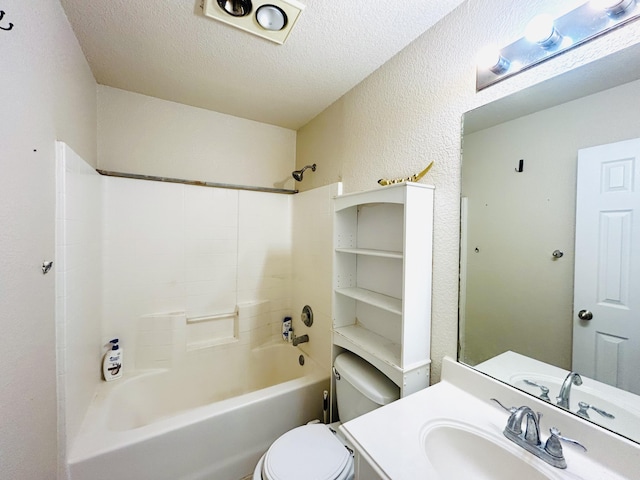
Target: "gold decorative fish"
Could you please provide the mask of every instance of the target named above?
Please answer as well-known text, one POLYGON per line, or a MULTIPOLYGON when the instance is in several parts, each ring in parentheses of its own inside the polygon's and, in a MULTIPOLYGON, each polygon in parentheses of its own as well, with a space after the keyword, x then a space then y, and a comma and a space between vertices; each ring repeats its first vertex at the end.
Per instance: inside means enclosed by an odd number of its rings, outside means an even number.
POLYGON ((426 168, 419 173, 406 178, 390 179, 382 179, 378 180, 378 184, 385 186, 405 182, 416 182, 422 178, 431 168, 434 162, 432 161, 426 168))

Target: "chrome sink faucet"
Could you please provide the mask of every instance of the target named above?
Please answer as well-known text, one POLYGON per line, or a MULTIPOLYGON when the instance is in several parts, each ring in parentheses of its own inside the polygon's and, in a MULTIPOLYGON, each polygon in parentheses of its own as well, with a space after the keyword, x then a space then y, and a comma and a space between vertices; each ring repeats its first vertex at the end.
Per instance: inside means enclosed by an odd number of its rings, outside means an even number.
POLYGON ((570 410, 570 394, 572 385, 580 386, 583 382, 581 377, 578 373, 574 372, 570 372, 566 377, 560 389, 559 394, 556 398, 557 405, 565 409, 570 410))
POLYGON ((521 406, 511 413, 505 429, 504 434, 513 441, 519 444, 523 441, 528 444, 535 446, 540 445, 540 433, 539 426, 540 414, 535 412, 529 407, 525 406, 521 406), (526 419, 526 427, 523 434, 522 429, 522 419, 526 419))
POLYGON ((543 446, 540 437, 540 413, 535 413, 529 406, 514 407, 508 408, 503 405, 496 399, 492 398, 493 400, 510 413, 507 423, 503 433, 507 438, 552 466, 563 469, 567 467, 560 441, 568 442, 581 448, 586 452, 588 450, 577 441, 561 436, 561 433, 554 427, 550 429, 550 435, 543 446), (526 418, 526 426, 524 432, 522 429, 523 422, 526 418))

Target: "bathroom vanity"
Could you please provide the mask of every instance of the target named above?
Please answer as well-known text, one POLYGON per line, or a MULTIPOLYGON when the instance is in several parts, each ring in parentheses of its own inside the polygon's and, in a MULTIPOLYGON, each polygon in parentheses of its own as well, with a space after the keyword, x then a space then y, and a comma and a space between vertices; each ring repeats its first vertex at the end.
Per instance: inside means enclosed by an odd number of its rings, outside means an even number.
POLYGON ((441 382, 349 422, 341 427, 342 432, 355 451, 356 461, 356 479, 367 480, 375 479, 456 478, 489 479, 495 480, 517 478, 536 479, 628 479, 637 478, 640 461, 640 446, 595 425, 580 421, 574 416, 455 361, 444 358, 441 382), (567 466, 565 470, 552 466, 507 438, 503 433, 510 415, 491 398, 497 399, 507 407, 529 406, 534 412, 540 412, 539 435, 543 446, 553 427, 586 447, 587 451, 567 442, 561 442, 567 466))

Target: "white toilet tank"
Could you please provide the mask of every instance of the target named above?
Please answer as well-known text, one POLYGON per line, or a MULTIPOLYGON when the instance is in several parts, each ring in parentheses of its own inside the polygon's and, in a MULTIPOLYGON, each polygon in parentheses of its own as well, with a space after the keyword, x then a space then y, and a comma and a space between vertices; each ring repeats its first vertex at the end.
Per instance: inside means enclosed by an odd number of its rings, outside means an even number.
POLYGON ((336 373, 336 393, 339 419, 343 423, 399 399, 400 394, 399 387, 377 369, 360 357, 350 352, 346 352, 337 356, 334 362, 334 366, 336 373))

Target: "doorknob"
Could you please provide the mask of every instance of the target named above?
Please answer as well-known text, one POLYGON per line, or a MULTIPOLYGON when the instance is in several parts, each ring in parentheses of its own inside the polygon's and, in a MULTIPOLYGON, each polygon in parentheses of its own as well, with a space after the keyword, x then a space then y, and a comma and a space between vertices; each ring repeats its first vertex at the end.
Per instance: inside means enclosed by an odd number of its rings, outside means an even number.
POLYGON ((592 319, 593 317, 593 313, 587 310, 580 310, 578 314, 578 318, 581 320, 588 321, 592 319))

